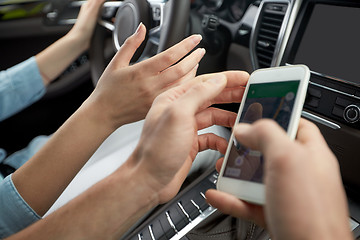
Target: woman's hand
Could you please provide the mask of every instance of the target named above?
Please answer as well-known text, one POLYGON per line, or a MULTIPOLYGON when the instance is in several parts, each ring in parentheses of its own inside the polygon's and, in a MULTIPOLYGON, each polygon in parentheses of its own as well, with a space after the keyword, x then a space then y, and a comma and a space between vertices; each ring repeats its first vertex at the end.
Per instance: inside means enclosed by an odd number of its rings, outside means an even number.
POLYGON ((76 22, 72 29, 63 37, 52 44, 44 50, 36 55, 36 60, 45 85, 49 84, 54 80, 77 58, 90 47, 90 42, 96 23, 99 11, 105 0, 88 0, 82 5, 76 22))
POLYGON ((75 24, 71 30, 67 35, 72 38, 76 40, 78 47, 83 49, 83 52, 90 47, 91 38, 96 25, 100 9, 103 4, 106 0, 87 0, 81 7, 77 20, 75 24))
POLYGON ((137 147, 132 155, 128 164, 136 166, 140 175, 146 176, 148 187, 158 194, 160 203, 163 203, 171 199, 177 193, 187 174, 197 153, 210 148, 224 153, 227 146, 227 140, 213 134, 206 134, 198 136, 197 131, 204 128, 214 125, 219 125, 229 127, 233 126, 236 118, 236 113, 226 111, 214 108, 208 108, 212 103, 223 102, 239 102, 248 78, 248 74, 243 72, 224 72, 224 73, 204 75, 196 78, 191 81, 181 85, 166 92, 157 97, 152 106, 146 118, 141 138, 137 147))
POLYGON ((201 42, 201 35, 193 35, 167 50, 149 59, 131 66, 128 66, 133 55, 144 39, 146 31, 144 24, 140 24, 136 32, 130 37, 125 42, 121 48, 114 57, 102 75, 94 92, 90 98, 95 101, 99 109, 99 113, 106 117, 106 120, 110 120, 115 128, 125 124, 143 119, 147 113, 155 97, 167 90, 191 79, 195 76, 198 64, 206 52, 204 49, 197 49, 189 55, 185 57, 190 52, 201 42))

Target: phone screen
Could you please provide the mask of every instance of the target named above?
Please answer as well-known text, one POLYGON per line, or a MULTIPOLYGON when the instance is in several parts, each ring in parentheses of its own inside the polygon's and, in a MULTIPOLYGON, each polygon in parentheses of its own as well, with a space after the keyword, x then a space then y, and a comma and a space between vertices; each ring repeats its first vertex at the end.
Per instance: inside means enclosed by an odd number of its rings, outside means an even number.
MULTIPOLYGON (((294 105, 300 81, 298 80, 292 80, 290 81, 251 84, 249 88, 239 122, 252 123, 259 119, 266 118, 275 120, 280 126, 287 130, 294 105)), ((259 183, 263 183, 263 169, 264 159, 260 152, 252 150, 243 146, 234 138, 225 168, 224 175, 226 177, 255 182, 259 183)))

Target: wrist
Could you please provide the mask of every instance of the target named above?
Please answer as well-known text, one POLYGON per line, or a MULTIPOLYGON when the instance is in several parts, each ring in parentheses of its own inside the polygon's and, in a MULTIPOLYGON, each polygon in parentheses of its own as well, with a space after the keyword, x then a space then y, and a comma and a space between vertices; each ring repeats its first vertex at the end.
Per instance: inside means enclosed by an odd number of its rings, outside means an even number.
MULTIPOLYGON (((87 104, 91 106, 92 112, 95 116, 93 117, 101 124, 111 127, 112 131, 114 131, 120 127, 126 124, 132 123, 139 120, 134 120, 133 115, 136 110, 133 108, 129 110, 124 104, 122 105, 112 99, 111 94, 108 93, 106 89, 107 87, 100 86, 99 83, 88 99, 86 100, 87 104)), ((116 98, 117 96, 112 97, 116 98)))
POLYGON ((156 206, 160 203, 159 198, 159 191, 152 186, 149 182, 149 176, 133 161, 133 156, 130 156, 128 160, 117 170, 114 173, 113 179, 117 179, 113 182, 116 184, 119 182, 124 182, 128 183, 127 188, 132 190, 134 195, 131 194, 133 200, 137 202, 137 206, 139 206, 139 208, 150 209, 156 206))
MULTIPOLYGON (((137 167, 131 163, 130 159, 121 166, 121 167, 108 177, 107 181, 111 190, 111 194, 116 196, 116 201, 113 202, 117 204, 118 211, 122 214, 113 214, 109 215, 108 220, 110 222, 115 222, 119 225, 116 229, 117 233, 114 235, 120 236, 130 228, 141 218, 159 204, 159 200, 157 192, 152 191, 148 186, 146 177, 140 173, 138 171, 137 167)), ((106 193, 101 195, 106 198, 106 193)))
POLYGON ((141 176, 141 180, 138 181, 142 181, 141 185, 148 191, 148 196, 152 195, 156 200, 156 204, 162 204, 167 202, 173 198, 177 194, 182 183, 184 179, 181 178, 182 174, 171 174, 173 169, 157 165, 162 163, 156 163, 155 158, 160 157, 156 153, 142 149, 138 146, 144 145, 141 138, 140 142, 137 147, 127 161, 128 165, 133 167, 135 176, 141 176))
POLYGON ((65 40, 71 42, 71 47, 74 51, 78 51, 79 53, 79 54, 87 50, 90 46, 90 38, 84 35, 79 34, 77 31, 70 30, 70 32, 64 36, 65 40))
POLYGON ((80 108, 79 109, 80 113, 79 114, 83 115, 85 119, 91 123, 91 125, 96 126, 100 132, 104 133, 104 135, 109 135, 112 133, 119 127, 111 117, 107 114, 102 105, 91 97, 93 95, 89 95, 91 96, 86 100, 84 102, 80 108))

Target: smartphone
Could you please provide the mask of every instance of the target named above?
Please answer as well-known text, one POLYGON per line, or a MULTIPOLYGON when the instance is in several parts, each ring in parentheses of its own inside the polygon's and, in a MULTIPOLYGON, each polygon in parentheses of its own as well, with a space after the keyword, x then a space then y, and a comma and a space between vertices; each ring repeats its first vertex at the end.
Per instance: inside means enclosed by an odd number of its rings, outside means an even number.
MULTIPOLYGON (((251 123, 263 118, 273 119, 282 127, 284 128, 291 139, 295 138, 302 110, 306 95, 310 74, 308 67, 304 65, 287 66, 263 69, 255 71, 251 74, 242 99, 237 117, 236 123, 240 122, 251 123)), ((232 132, 217 183, 217 189, 221 191, 229 193, 243 200, 253 203, 261 205, 265 203, 265 189, 263 181, 264 173, 264 159, 261 152, 252 150, 244 146, 236 140, 232 132)))

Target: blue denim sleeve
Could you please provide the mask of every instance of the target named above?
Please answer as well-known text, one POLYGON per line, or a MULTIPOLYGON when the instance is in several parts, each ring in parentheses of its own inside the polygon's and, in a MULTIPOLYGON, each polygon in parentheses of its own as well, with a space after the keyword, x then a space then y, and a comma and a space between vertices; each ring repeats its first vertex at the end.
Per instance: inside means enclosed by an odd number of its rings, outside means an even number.
POLYGON ((11 116, 30 105, 41 98, 45 93, 45 88, 35 57, 32 57, 27 60, 6 70, 0 72, 0 121, 1 121, 11 116))
POLYGON ((14 185, 11 178, 12 175, 10 175, 0 182, 0 239, 5 238, 25 228, 33 223, 37 221, 41 218, 24 200, 20 195, 14 185))

